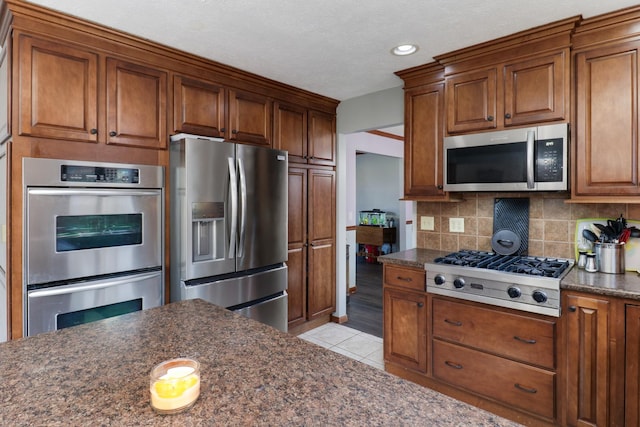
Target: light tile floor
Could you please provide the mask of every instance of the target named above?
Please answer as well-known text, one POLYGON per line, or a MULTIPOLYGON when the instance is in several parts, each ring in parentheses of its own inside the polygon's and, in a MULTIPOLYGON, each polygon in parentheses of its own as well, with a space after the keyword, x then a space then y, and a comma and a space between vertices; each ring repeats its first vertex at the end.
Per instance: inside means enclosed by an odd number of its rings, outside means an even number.
POLYGON ((384 370, 383 353, 383 339, 336 323, 330 322, 297 336, 307 341, 314 343, 330 350, 375 367, 384 370))

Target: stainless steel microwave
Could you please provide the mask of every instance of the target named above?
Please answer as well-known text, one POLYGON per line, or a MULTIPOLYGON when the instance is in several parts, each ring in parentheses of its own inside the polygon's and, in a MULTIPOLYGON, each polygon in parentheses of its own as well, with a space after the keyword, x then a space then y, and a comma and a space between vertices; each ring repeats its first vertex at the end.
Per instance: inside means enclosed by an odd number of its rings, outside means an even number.
POLYGON ((447 137, 444 140, 444 190, 450 192, 475 191, 561 191, 568 190, 568 154, 569 124, 557 124, 447 137))

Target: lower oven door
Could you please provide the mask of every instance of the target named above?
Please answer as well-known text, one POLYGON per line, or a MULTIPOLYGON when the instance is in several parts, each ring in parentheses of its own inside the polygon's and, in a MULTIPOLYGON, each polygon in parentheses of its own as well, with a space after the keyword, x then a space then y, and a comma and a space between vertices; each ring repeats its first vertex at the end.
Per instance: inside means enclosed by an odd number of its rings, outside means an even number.
POLYGON ((32 285, 157 267, 162 265, 162 189, 121 189, 51 188, 29 187, 27 191, 25 228, 26 232, 26 285, 32 285))
POLYGON ((162 305, 163 299, 163 275, 162 270, 153 271, 63 285, 28 291, 26 313, 26 330, 28 336, 73 326, 162 305))

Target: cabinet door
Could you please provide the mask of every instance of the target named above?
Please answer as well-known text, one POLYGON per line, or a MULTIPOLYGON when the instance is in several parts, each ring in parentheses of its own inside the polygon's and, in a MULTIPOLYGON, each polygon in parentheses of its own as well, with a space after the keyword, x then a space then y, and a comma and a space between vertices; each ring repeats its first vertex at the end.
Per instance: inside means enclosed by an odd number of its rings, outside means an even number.
POLYGON ((336 288, 335 261, 335 240, 322 240, 309 242, 308 253, 308 320, 333 313, 335 310, 336 288))
POLYGON ((274 148, 288 151, 288 155, 289 163, 307 163, 307 144, 308 140, 307 129, 307 109, 294 105, 277 102, 274 105, 274 131, 273 144, 274 148))
POLYGON ((610 385, 610 356, 609 351, 610 331, 609 326, 611 315, 610 301, 602 298, 574 295, 568 294, 566 298, 566 312, 567 341, 566 345, 567 353, 566 367, 567 371, 567 421, 569 425, 595 425, 602 426, 609 425, 610 385))
POLYGON ((290 328, 306 321, 307 303, 307 170, 289 167, 288 180, 288 259, 287 263, 288 269, 288 319, 290 328))
POLYGON ((384 287, 384 321, 383 325, 384 331, 384 360, 398 364, 404 367, 424 373, 427 369, 427 339, 426 332, 427 328, 426 299, 425 294, 405 291, 384 287))
POLYGON ((308 174, 308 258, 308 318, 312 319, 321 315, 329 314, 335 310, 336 273, 335 256, 335 219, 336 215, 335 202, 335 172, 331 170, 309 169, 308 174))
POLYGON ((319 165, 335 166, 336 162, 336 129, 335 116, 333 115, 312 110, 309 113, 309 145, 308 152, 310 164, 319 165))
POLYGON ((19 112, 19 134, 40 137, 68 140, 97 142, 98 110, 97 103, 98 55, 63 43, 40 40, 20 34, 18 38, 19 112))
POLYGON ((447 132, 454 133, 497 128, 496 111, 497 94, 496 90, 497 74, 495 67, 490 69, 457 74, 446 79, 446 90, 447 132))
POLYGON ((8 52, 10 48, 10 44, 6 44, 0 53, 0 142, 5 140, 11 134, 10 123, 11 119, 10 114, 11 110, 10 105, 11 99, 9 95, 9 89, 10 85, 9 78, 9 70, 11 58, 8 52))
POLYGON ((287 273, 288 277, 288 327, 292 328, 306 322, 307 310, 307 267, 307 249, 306 245, 298 246, 289 245, 287 265, 288 269, 287 273))
POLYGON ((181 76, 174 76, 174 131, 214 137, 224 137, 225 101, 225 89, 218 85, 181 76))
POLYGON ((332 170, 310 169, 308 179, 309 179, 308 222, 308 239, 310 243, 316 240, 326 240, 335 238, 335 220, 336 216, 335 201, 335 193, 336 189, 335 178, 335 172, 332 170))
POLYGON ((640 330, 640 306, 636 305, 626 305, 626 361, 625 384, 626 388, 625 393, 625 425, 632 426, 636 426, 640 425, 640 330))
POLYGON ((147 148, 163 149, 167 148, 167 106, 167 72, 113 58, 107 58, 106 64, 107 96, 107 144, 135 146, 147 148))
POLYGON ((444 105, 444 83, 428 85, 423 88, 406 91, 405 96, 405 172, 405 197, 434 196, 443 196, 443 147, 444 105))
POLYGON ((568 93, 569 64, 565 57, 569 55, 568 49, 557 54, 509 64, 504 67, 505 84, 504 93, 504 122, 505 126, 535 123, 565 119, 565 106, 568 106, 569 91, 568 93))
POLYGON ((266 97, 261 95, 235 90, 229 90, 229 124, 227 127, 227 137, 234 142, 247 143, 271 147, 271 142, 272 130, 271 126, 272 120, 272 101, 266 97))
POLYGON ((625 43, 618 46, 593 50, 577 54, 575 59, 576 69, 576 117, 575 130, 572 136, 575 142, 574 159, 574 182, 573 187, 576 195, 595 196, 638 195, 640 191, 638 178, 640 149, 638 138, 638 51, 640 43, 625 43))

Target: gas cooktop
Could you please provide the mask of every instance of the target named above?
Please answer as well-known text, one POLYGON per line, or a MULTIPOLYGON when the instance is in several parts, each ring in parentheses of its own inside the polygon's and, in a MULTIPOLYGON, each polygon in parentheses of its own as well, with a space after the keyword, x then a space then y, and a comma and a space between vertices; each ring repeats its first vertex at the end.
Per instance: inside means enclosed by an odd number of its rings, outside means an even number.
POLYGON ((432 293, 541 314, 556 316, 560 316, 560 281, 570 271, 575 261, 571 259, 509 255, 500 255, 495 253, 472 250, 462 250, 436 259, 432 262, 424 264, 427 274, 427 291, 432 293))

